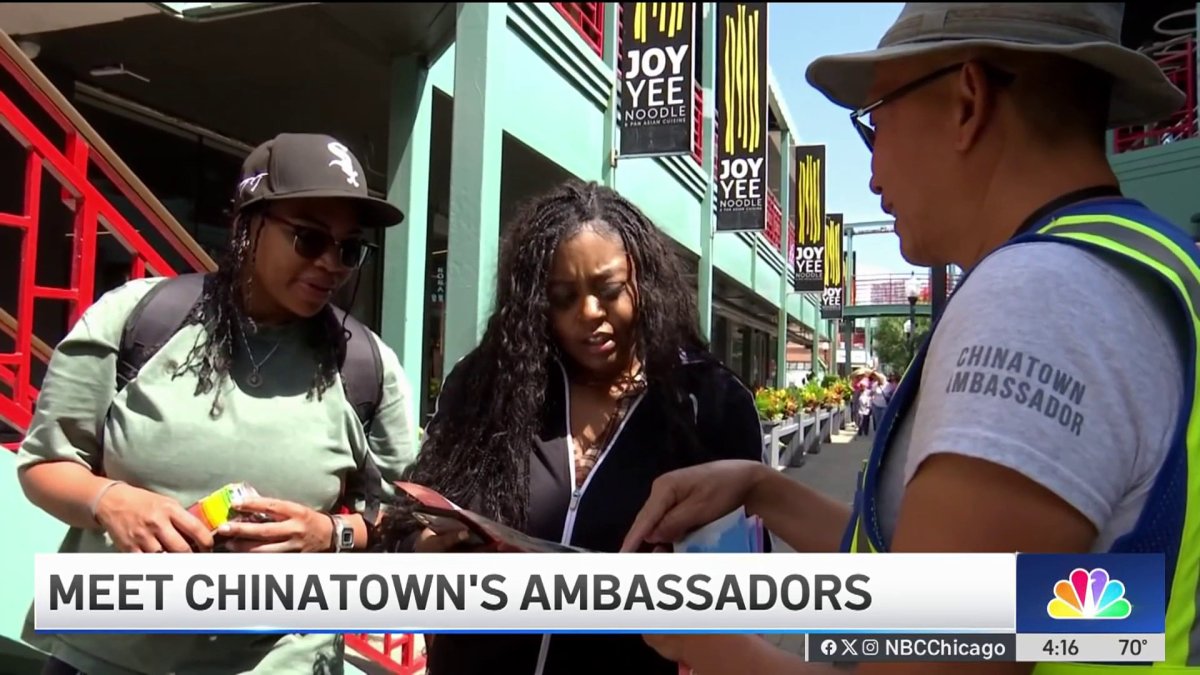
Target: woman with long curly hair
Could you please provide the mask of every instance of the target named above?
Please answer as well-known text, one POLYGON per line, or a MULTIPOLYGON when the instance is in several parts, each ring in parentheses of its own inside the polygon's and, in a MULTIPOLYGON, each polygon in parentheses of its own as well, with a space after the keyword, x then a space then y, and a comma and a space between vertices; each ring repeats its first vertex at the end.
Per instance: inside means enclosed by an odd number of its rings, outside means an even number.
MULTIPOLYGON (((332 297, 359 268, 369 251, 362 230, 393 225, 404 217, 392 205, 369 196, 360 164, 339 141, 320 135, 284 134, 260 146, 247 157, 235 198, 230 248, 213 274, 134 280, 105 294, 90 307, 56 349, 43 382, 35 416, 16 459, 21 484, 30 501, 69 526, 60 551, 177 553, 218 549, 242 552, 365 551, 371 544, 381 502, 415 452, 406 381, 395 353, 368 329, 332 306, 332 297), (245 481, 262 496, 240 506, 257 519, 230 523, 215 530, 187 508, 223 485, 245 481), (141 336, 148 320, 172 329, 137 355, 125 348, 127 335, 141 336), (375 387, 374 414, 365 418, 354 407, 363 384, 375 387), (375 371, 356 366, 361 348, 378 355, 375 371)), ((261 636, 34 634, 28 621, 24 639, 51 654, 45 673, 124 675, 177 672, 341 673, 343 644, 332 635, 261 636)))
MULTIPOLYGON (((671 470, 721 458, 762 459, 763 441, 752 393, 708 352, 699 328, 695 289, 687 283, 670 242, 638 208, 609 188, 571 182, 530 203, 503 234, 495 307, 479 346, 460 361, 446 379, 420 454, 404 478, 437 490, 451 500, 536 537, 597 551, 616 551, 657 477, 671 470)), ((676 673, 676 666, 651 651, 638 636, 528 636, 436 635, 429 648, 430 675, 601 673, 676 673)), ((384 525, 383 541, 390 550, 438 551, 452 548, 455 536, 422 530, 398 507, 384 525)))

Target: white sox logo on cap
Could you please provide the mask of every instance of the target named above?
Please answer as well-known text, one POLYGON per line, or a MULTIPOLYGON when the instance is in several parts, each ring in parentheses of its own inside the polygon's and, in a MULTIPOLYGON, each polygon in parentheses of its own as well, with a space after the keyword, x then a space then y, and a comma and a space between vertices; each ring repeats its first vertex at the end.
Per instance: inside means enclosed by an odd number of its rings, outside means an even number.
POLYGON ((346 176, 347 183, 359 188, 358 173, 354 167, 353 160, 347 147, 340 143, 335 141, 328 144, 327 149, 337 158, 330 162, 328 166, 336 166, 341 169, 346 176))
POLYGON ((389 227, 404 221, 403 212, 385 199, 370 194, 367 176, 362 164, 345 144, 326 134, 282 133, 256 147, 244 160, 234 199, 236 211, 240 211, 254 204, 300 198, 349 200, 356 208, 356 214, 363 227, 389 227))
POLYGON ((268 174, 264 172, 253 175, 242 180, 239 184, 238 190, 247 195, 253 195, 258 189, 261 182, 268 174))

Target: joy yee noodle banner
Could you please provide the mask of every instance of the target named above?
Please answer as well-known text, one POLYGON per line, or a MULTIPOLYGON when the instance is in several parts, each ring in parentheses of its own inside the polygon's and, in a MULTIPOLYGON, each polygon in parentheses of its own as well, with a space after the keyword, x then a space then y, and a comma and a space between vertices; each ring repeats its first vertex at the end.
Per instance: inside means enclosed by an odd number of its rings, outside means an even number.
POLYGON ((840 319, 843 315, 846 275, 848 264, 843 248, 843 213, 827 214, 824 231, 823 280, 821 311, 821 319, 840 319))
POLYGON ((823 291, 825 208, 826 147, 822 145, 796 146, 795 151, 795 177, 793 202, 796 206, 795 268, 794 291, 823 291))
POLYGON ((661 3, 640 3, 623 3, 623 58, 622 67, 620 156, 630 157, 689 155, 692 151, 695 127, 694 4, 681 2, 661 3))
POLYGON ((715 157, 717 178, 716 231, 745 231, 764 230, 766 225, 768 84, 767 77, 767 3, 717 3, 717 30, 716 115, 718 148, 715 157))

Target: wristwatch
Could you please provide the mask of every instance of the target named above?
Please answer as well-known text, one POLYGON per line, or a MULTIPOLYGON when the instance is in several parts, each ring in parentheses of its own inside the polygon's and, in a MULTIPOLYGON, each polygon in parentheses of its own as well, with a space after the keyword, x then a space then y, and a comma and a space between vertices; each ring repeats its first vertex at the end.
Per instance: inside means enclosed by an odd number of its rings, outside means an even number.
POLYGON ((331 515, 330 517, 333 524, 331 550, 335 553, 354 549, 354 531, 352 526, 340 515, 331 515))

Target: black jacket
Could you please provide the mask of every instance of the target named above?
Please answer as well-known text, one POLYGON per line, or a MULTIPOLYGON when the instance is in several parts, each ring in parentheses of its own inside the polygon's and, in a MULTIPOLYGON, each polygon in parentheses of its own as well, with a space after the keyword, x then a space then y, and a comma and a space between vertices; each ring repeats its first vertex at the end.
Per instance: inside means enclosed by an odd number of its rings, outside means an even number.
MULTIPOLYGON (((548 540, 563 541, 566 528, 571 528, 568 544, 603 552, 617 551, 657 477, 678 468, 718 459, 746 459, 763 462, 762 430, 752 394, 729 369, 710 359, 686 359, 681 378, 687 398, 680 406, 697 443, 680 443, 666 425, 668 401, 662 388, 650 385, 626 417, 623 425, 582 486, 572 518, 568 514, 574 491, 574 461, 569 445, 568 383, 562 366, 552 367, 543 419, 543 431, 530 466, 530 495, 527 534, 548 540)), ((609 675, 613 673, 677 675, 677 666, 657 655, 638 635, 477 635, 445 634, 436 636, 428 655, 428 675, 609 675)), ((445 386, 454 386, 452 372, 445 386)))

